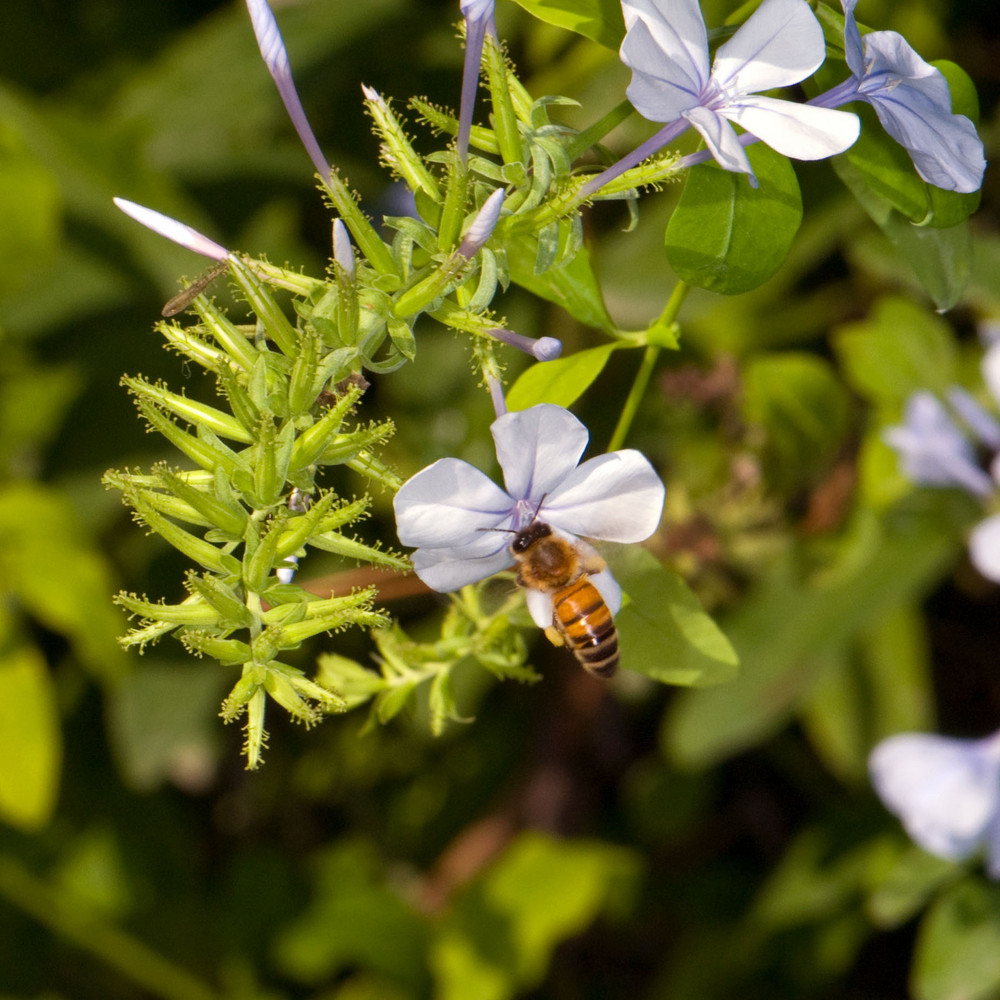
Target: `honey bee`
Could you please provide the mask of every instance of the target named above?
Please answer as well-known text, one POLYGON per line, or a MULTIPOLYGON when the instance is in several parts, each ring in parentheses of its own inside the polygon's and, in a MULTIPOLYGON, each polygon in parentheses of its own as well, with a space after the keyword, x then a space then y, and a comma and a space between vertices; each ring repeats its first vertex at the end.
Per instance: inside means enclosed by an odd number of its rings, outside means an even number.
POLYGON ((558 536, 547 523, 535 519, 526 527, 515 532, 509 550, 517 562, 517 582, 521 587, 549 595, 552 607, 552 624, 545 632, 554 643, 567 645, 581 666, 597 677, 610 678, 620 665, 617 633, 611 612, 590 576, 606 569, 604 561, 589 547, 558 536))

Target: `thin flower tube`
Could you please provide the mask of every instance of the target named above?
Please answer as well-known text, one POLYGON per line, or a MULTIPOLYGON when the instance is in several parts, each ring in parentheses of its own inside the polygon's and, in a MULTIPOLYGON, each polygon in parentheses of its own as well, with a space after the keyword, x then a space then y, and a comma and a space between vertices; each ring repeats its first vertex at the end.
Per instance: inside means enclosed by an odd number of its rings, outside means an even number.
POLYGON ((981 740, 958 739, 923 733, 907 733, 888 738, 877 745, 869 756, 869 773, 875 790, 888 809, 899 817, 913 841, 931 854, 949 860, 962 860, 984 849, 987 857, 987 871, 992 878, 1000 880, 1000 732, 981 740))
MULTIPOLYGON (((399 539, 405 545, 417 547, 411 558, 417 574, 432 589, 450 592, 511 567, 515 561, 509 550, 511 535, 537 518, 572 540, 583 537, 625 543, 641 542, 656 530, 665 498, 664 484, 646 458, 636 450, 619 450, 579 463, 589 437, 586 427, 565 408, 542 403, 526 410, 503 414, 491 426, 506 489, 502 489, 475 467, 455 458, 443 458, 415 475, 400 488, 394 501, 399 539)), ((608 570, 590 577, 613 613, 621 606, 621 590, 608 570)), ((541 628, 552 624, 551 606, 545 594, 528 591, 528 609, 541 628)))
POLYGON ((667 123, 656 135, 584 186, 581 193, 589 194, 666 145, 691 125, 701 134, 715 160, 726 170, 747 174, 752 184, 757 183, 735 124, 784 155, 809 161, 841 153, 856 141, 860 127, 856 115, 764 96, 759 92, 798 83, 813 73, 822 63, 826 52, 821 28, 805 0, 765 0, 729 41, 720 46, 711 66, 706 26, 697 0, 621 0, 627 32, 619 53, 634 75, 626 93, 635 109, 648 120, 667 123))

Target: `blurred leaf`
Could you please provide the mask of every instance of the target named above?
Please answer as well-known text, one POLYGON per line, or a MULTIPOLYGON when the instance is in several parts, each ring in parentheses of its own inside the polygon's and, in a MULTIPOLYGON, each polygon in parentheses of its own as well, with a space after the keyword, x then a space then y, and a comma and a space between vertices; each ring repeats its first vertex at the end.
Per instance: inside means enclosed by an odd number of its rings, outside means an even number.
POLYGON ((62 745, 56 694, 45 661, 35 649, 25 646, 10 650, 0 657, 0 819, 27 833, 35 832, 47 825, 55 808, 61 765, 62 745))
POLYGON ((541 20, 585 36, 611 49, 618 49, 624 34, 624 22, 618 0, 515 0, 519 5, 541 20))
POLYGON ((881 615, 924 594, 956 552, 957 539, 944 529, 948 522, 935 514, 935 508, 948 506, 946 496, 921 494, 914 502, 900 505, 881 518, 869 511, 860 511, 854 534, 843 543, 839 563, 820 575, 805 578, 790 564, 775 569, 722 624, 741 660, 741 671, 735 681, 722 687, 681 692, 664 720, 663 742, 673 758, 687 767, 702 768, 765 739, 781 727, 806 698, 827 662, 823 652, 853 639, 881 615))
POLYGON ((796 485, 821 473, 843 442, 849 423, 849 399, 828 362, 813 355, 790 352, 782 354, 760 355, 750 359, 744 369, 743 411, 745 420, 752 427, 762 429, 766 435, 764 455, 768 477, 778 488, 796 485))
POLYGON ((867 752, 869 748, 864 692, 858 667, 843 649, 831 648, 816 653, 817 676, 800 709, 800 718, 812 744, 828 769, 845 783, 857 784, 863 781, 867 773, 867 752))
POLYGON ((967 222, 941 229, 918 226, 895 210, 889 202, 871 190, 857 168, 844 157, 836 157, 831 162, 843 182, 897 250, 907 261, 923 287, 938 309, 947 310, 959 301, 971 277, 972 242, 967 222))
POLYGON ((885 854, 885 860, 872 867, 875 873, 869 880, 869 894, 866 901, 866 908, 875 925, 884 928, 894 928, 912 919, 940 889, 963 877, 967 868, 963 865, 930 855, 910 842, 894 839, 895 850, 889 845, 879 853, 885 854))
POLYGON ((692 686, 719 684, 730 680, 736 675, 739 663, 736 653, 726 637, 678 575, 667 569, 650 553, 636 545, 614 547, 608 554, 609 567, 629 598, 615 618, 619 634, 622 664, 626 668, 665 683, 692 686))
POLYGON ((536 295, 559 306, 584 325, 612 333, 616 328, 606 309, 598 280, 594 272, 589 251, 582 247, 569 263, 551 268, 539 275, 534 274, 535 248, 529 240, 509 244, 507 254, 512 281, 536 295))
POLYGON ((833 344, 850 385, 865 398, 880 406, 887 406, 899 413, 911 392, 920 389, 941 392, 956 381, 958 356, 953 332, 947 323, 912 301, 894 297, 887 297, 879 300, 870 316, 864 320, 838 327, 833 336, 833 344))
POLYGON ((68 638, 79 658, 98 678, 111 679, 121 675, 128 664, 115 638, 123 628, 122 617, 109 601, 114 589, 106 564, 95 548, 87 546, 70 500, 56 491, 37 485, 11 485, 0 491, 0 535, 5 539, 0 551, 0 590, 12 595, 45 627, 68 638))
POLYGON ((1000 991, 1000 886, 986 884, 977 878, 968 878, 940 896, 921 923, 916 946, 912 976, 914 1000, 985 1000, 996 997, 1000 991))
POLYGON ((505 1000, 541 984, 556 944, 586 929, 602 911, 622 912, 629 909, 640 877, 640 861, 633 851, 595 841, 555 839, 537 832, 524 832, 507 849, 502 857, 473 884, 463 891, 452 912, 443 921, 432 945, 431 962, 437 985, 436 1000, 505 1000))
POLYGON ((0 241, 0 296, 20 287, 31 273, 46 266, 55 256, 60 235, 60 198, 55 179, 27 148, 11 122, 0 118, 0 217, 3 221, 3 237, 0 241))
POLYGON ((206 786, 214 776, 219 738, 218 711, 225 689, 233 681, 220 673, 217 664, 206 662, 173 661, 165 662, 147 657, 111 690, 108 723, 117 762, 128 783, 137 790, 149 791, 168 779, 186 790, 196 791, 206 786))
POLYGON ((427 974, 424 962, 425 932, 423 922, 395 893, 385 886, 381 865, 371 845, 347 839, 329 848, 317 857, 313 899, 303 914, 276 934, 273 956, 282 972, 302 984, 324 983, 345 970, 359 967, 422 993, 427 974))
POLYGON ((612 353, 618 345, 615 342, 578 352, 570 356, 532 365, 521 374, 506 396, 509 410, 521 410, 540 403, 550 403, 568 408, 585 392, 602 371, 612 353))
POLYGON ((746 149, 760 186, 752 189, 746 176, 723 170, 713 163, 698 165, 691 170, 677 206, 666 229, 665 242, 668 260, 679 277, 688 284, 724 294, 738 294, 754 289, 773 276, 787 256, 802 218, 802 204, 796 175, 787 158, 760 143, 746 149))

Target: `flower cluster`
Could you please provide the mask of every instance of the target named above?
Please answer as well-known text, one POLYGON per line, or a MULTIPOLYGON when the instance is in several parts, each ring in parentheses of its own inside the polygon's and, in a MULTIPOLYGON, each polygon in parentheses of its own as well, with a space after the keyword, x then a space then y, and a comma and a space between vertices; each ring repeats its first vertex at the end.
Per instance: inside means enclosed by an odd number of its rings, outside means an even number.
MULTIPOLYGON (((989 508, 995 508, 1000 500, 1000 422, 961 387, 952 386, 947 393, 948 407, 931 393, 923 390, 914 393, 907 401, 903 424, 886 429, 884 439, 898 452, 904 472, 914 482, 928 486, 961 488, 984 503, 989 508), (982 453, 993 455, 988 472, 979 462, 982 453)), ((991 513, 978 523, 969 534, 969 551, 972 562, 985 577, 1000 583, 1000 514, 991 513)), ((982 364, 984 381, 995 401, 1000 405, 1000 344, 994 344, 985 353, 982 364)))
MULTIPOLYGON (((409 479, 398 491, 395 501, 398 534, 402 544, 417 547, 411 558, 418 576, 436 591, 450 591, 486 578, 515 564, 509 546, 511 535, 538 519, 572 538, 579 536, 630 544, 648 538, 658 526, 664 501, 664 485, 646 458, 636 450, 621 450, 579 463, 590 436, 583 424, 562 407, 544 404, 499 417, 491 427, 506 489, 500 488, 476 468, 458 459, 443 458, 409 479)), ((613 613, 621 606, 621 591, 608 570, 594 575, 592 580, 613 613)), ((528 606, 534 620, 544 629, 552 624, 552 606, 542 593, 528 592, 528 606)))
POLYGON ((756 181, 744 147, 759 139, 787 157, 804 160, 825 158, 845 151, 858 139, 860 124, 855 114, 833 110, 858 99, 873 105, 885 130, 907 150, 920 176, 936 186, 965 193, 979 188, 985 164, 982 144, 970 119, 952 113, 949 88, 941 73, 922 60, 897 32, 876 32, 862 39, 853 12, 858 0, 844 0, 846 60, 852 75, 842 84, 804 104, 763 96, 761 92, 802 82, 819 68, 826 56, 822 28, 805 0, 765 0, 731 38, 719 47, 710 66, 707 29, 697 0, 621 0, 627 31, 619 54, 634 75, 626 93, 634 108, 650 121, 667 123, 658 133, 584 186, 588 195, 669 143, 690 125, 699 132, 709 152, 685 157, 679 165, 691 165, 712 156, 723 169, 748 175, 753 185, 756 181), (734 123, 745 131, 737 135, 734 123))
POLYGON ((929 853, 948 860, 962 860, 985 849, 988 875, 1000 880, 1000 732, 981 740, 954 739, 930 734, 907 733, 879 742, 869 757, 869 769, 873 786, 887 808, 899 817, 912 839, 929 853))

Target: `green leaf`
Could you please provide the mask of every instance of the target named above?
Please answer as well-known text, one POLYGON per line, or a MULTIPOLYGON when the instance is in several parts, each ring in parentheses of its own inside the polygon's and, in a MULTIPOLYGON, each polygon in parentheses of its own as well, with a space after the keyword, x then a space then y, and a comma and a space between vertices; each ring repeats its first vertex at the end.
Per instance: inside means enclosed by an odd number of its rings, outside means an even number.
POLYGON ((881 928, 894 928, 912 919, 942 887, 955 882, 966 873, 962 865, 931 855, 909 842, 899 840, 894 844, 884 843, 879 851, 883 858, 877 858, 869 870, 870 891, 866 901, 866 909, 873 921, 881 928))
POLYGON ((732 679, 737 673, 738 658, 728 640, 677 574, 667 569, 650 553, 637 545, 617 547, 609 553, 609 567, 629 598, 616 617, 623 666, 661 682, 688 686, 718 684, 732 679))
POLYGON ((764 457, 768 478, 779 487, 795 484, 820 474, 842 444, 849 427, 850 403, 847 394, 828 362, 814 355, 789 352, 783 354, 759 355, 749 361, 744 371, 743 415, 749 426, 763 431, 765 436, 764 457))
POLYGON ((665 242, 668 261, 679 277, 688 284, 724 294, 740 294, 760 286, 778 270, 788 254, 802 217, 802 204, 797 179, 788 159, 760 143, 746 150, 761 186, 754 190, 745 175, 725 171, 713 163, 692 168, 677 206, 666 229, 665 242))
POLYGON ((28 833, 42 829, 49 821, 55 808, 61 764, 62 748, 56 692, 44 660, 34 648, 21 647, 11 650, 0 659, 0 819, 28 833))
POLYGON ((951 327, 927 309, 907 299, 887 297, 879 301, 870 315, 864 320, 839 327, 834 333, 833 345, 851 387, 873 403, 900 412, 905 401, 913 391, 920 389, 941 392, 956 381, 958 352, 951 327))
POLYGON ((618 344, 614 342, 582 351, 566 357, 533 365, 522 373, 507 394, 507 405, 511 411, 525 409, 539 403, 548 403, 569 407, 579 398, 600 374, 618 344))
POLYGON ((517 836, 497 863, 462 893, 453 909, 441 923, 431 949, 430 961, 437 985, 436 1000, 506 1000, 531 990, 542 982, 556 944, 584 930, 603 911, 629 910, 640 876, 640 859, 632 851, 595 841, 557 839, 531 831, 517 836))
POLYGON ((585 248, 579 249, 568 263, 558 265, 540 274, 535 273, 536 248, 534 240, 522 239, 508 245, 507 254, 512 281, 530 292, 555 304, 585 325, 613 333, 616 327, 604 304, 599 282, 594 272, 589 251, 585 248))
POLYGON ((916 225, 895 210, 890 202, 871 190, 858 169, 845 157, 836 157, 832 162, 838 175, 872 219, 910 266, 925 290, 940 311, 949 309, 958 302, 970 279, 971 271, 972 243, 967 221, 951 227, 941 229, 916 225))
POLYGON ((608 48, 617 50, 624 35, 624 21, 618 0, 515 0, 526 10, 541 20, 585 36, 608 48))
POLYGON ((1000 991, 1000 886, 984 884, 981 880, 968 878, 945 893, 930 910, 921 925, 917 941, 913 969, 913 995, 916 1000, 985 1000, 996 997, 1000 991))
POLYGON ((954 530, 948 531, 948 497, 923 492, 881 516, 861 509, 835 560, 827 558, 824 572, 803 578, 794 559, 773 571, 722 625, 740 658, 742 670, 735 681, 721 688, 682 692, 666 716, 663 740, 673 758, 689 768, 703 768, 766 739, 786 723, 812 691, 822 671, 830 662, 825 652, 851 640, 892 609, 923 595, 955 555, 958 543, 954 530))

